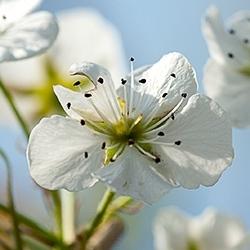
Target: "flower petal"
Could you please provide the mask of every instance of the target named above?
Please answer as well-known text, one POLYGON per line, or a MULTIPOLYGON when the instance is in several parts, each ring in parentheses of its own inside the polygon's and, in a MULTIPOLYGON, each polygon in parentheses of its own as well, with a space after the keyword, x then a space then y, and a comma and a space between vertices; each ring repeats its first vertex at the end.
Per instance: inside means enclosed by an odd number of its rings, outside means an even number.
POLYGON ((6 22, 11 23, 12 23, 18 20, 29 13, 34 9, 39 6, 42 1, 43 0, 1 0, 0 7, 0 18, 2 18, 4 16, 6 22))
POLYGON ((146 157, 135 150, 136 149, 126 148, 122 154, 118 158, 115 162, 108 166, 102 168, 94 173, 94 176, 112 187, 121 195, 125 195, 133 197, 134 199, 141 200, 145 202, 150 204, 160 198, 164 194, 172 188, 170 184, 161 178, 154 169, 154 166, 156 163, 149 161, 146 157))
MULTIPOLYGON (((139 112, 143 113, 147 117, 151 113, 153 109, 158 106, 157 111, 155 115, 160 117, 163 113, 167 113, 182 99, 181 94, 186 93, 188 97, 187 99, 197 91, 196 78, 194 70, 186 58, 179 53, 175 52, 174 53, 170 53, 162 57, 159 62, 156 63, 146 70, 141 74, 135 77, 136 84, 135 89, 135 100, 134 105, 139 112), (147 83, 139 83, 141 79, 145 79, 147 83)), ((131 93, 128 90, 127 93, 131 93)))
POLYGON ((233 35, 234 35, 239 38, 241 42, 249 48, 250 46, 250 11, 244 10, 246 11, 241 11, 237 12, 229 19, 228 24, 229 29, 233 35))
POLYGON ((76 62, 80 62, 81 60, 90 61, 105 66, 111 72, 112 78, 120 84, 120 79, 126 68, 124 64, 124 55, 120 35, 114 26, 110 23, 98 12, 94 9, 90 8, 73 8, 73 9, 61 11, 58 15, 58 19, 60 31, 54 46, 49 52, 58 71, 64 73, 67 77, 69 66, 76 62), (74 46, 71 46, 73 42, 74 46))
POLYGON ((248 250, 250 247, 250 234, 248 233, 235 248, 232 249, 234 250, 248 250))
POLYGON ((249 65, 250 52, 244 44, 239 42, 238 38, 226 32, 220 18, 219 12, 217 8, 212 6, 207 10, 207 14, 205 20, 203 21, 202 28, 203 33, 208 46, 208 48, 212 58, 216 60, 219 63, 224 64, 228 64, 237 69, 241 68, 242 66, 249 65))
POLYGON ((228 113, 234 126, 237 127, 245 127, 250 126, 250 111, 249 100, 250 92, 249 77, 237 72, 232 70, 229 68, 224 66, 217 63, 213 60, 209 60, 206 65, 204 69, 204 78, 203 80, 205 89, 208 96, 209 96, 219 103, 228 113))
POLYGON ((57 23, 54 16, 47 12, 39 12, 23 18, 23 19, 13 25, 6 30, 3 35, 0 36, 0 62, 9 61, 13 61, 22 59, 26 58, 42 53, 49 48, 56 38, 58 32, 58 28, 57 23))
POLYGON ((96 181, 96 179, 92 178, 91 173, 101 166, 103 158, 103 151, 101 147, 104 139, 100 136, 93 135, 86 127, 81 125, 79 121, 59 116, 53 116, 50 118, 43 118, 40 122, 32 131, 30 137, 27 152, 27 158, 28 158, 30 174, 38 184, 47 189, 57 189, 64 188, 70 191, 77 191, 93 185, 96 181))
POLYGON ((81 75, 89 78, 93 84, 93 88, 85 93, 89 94, 91 95, 87 99, 95 105, 97 113, 99 113, 101 119, 103 115, 110 121, 115 121, 119 119, 120 112, 120 108, 118 102, 118 98, 116 93, 114 84, 110 74, 106 69, 101 66, 94 63, 87 62, 78 63, 74 64, 70 67, 70 75, 81 75))
POLYGON ((189 239, 189 235, 190 219, 180 211, 175 208, 168 208, 161 211, 157 216, 154 224, 154 228, 155 250, 164 250, 168 249, 175 250, 186 250, 189 239))
POLYGON ((101 120, 99 116, 84 96, 83 92, 79 92, 73 91, 60 85, 57 85, 53 87, 55 93, 61 105, 66 113, 71 117, 77 119, 81 119, 83 116, 79 113, 81 112, 87 117, 95 121, 101 120))
POLYGON ((216 249, 220 250, 221 249, 225 250, 230 249, 234 249, 234 247, 240 243, 245 236, 246 230, 242 223, 236 218, 217 212, 213 209, 207 209, 201 216, 196 218, 195 221, 197 225, 197 230, 196 234, 198 234, 197 237, 201 243, 201 249, 216 249))
POLYGON ((186 188, 197 188, 200 184, 207 186, 213 185, 219 178, 222 173, 231 163, 233 157, 232 140, 232 133, 230 123, 225 112, 221 109, 219 105, 206 96, 201 96, 197 94, 191 97, 186 105, 181 112, 177 114, 175 120, 169 120, 168 125, 163 128, 159 128, 165 135, 158 138, 156 142, 151 142, 157 144, 156 152, 160 154, 161 159, 166 167, 156 166, 157 170, 166 178, 181 185, 186 188))

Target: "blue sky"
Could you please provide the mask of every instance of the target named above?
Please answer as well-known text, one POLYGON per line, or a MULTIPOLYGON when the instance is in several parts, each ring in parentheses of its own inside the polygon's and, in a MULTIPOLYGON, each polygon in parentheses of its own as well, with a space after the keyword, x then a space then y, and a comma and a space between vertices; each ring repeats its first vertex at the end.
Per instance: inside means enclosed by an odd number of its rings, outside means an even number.
MULTIPOLYGON (((107 0, 103 1, 97 0, 82 1, 78 0, 71 1, 65 0, 45 0, 42 8, 55 12, 64 9, 78 6, 95 8, 118 28, 122 36, 126 57, 132 56, 136 58, 136 66, 140 66, 146 64, 150 64, 158 60, 162 55, 172 51, 178 51, 184 54, 191 62, 196 70, 201 92, 203 91, 202 84, 202 75, 203 67, 208 57, 207 48, 202 36, 200 27, 201 19, 204 14, 207 7, 214 3, 221 11, 222 15, 225 19, 238 10, 245 9, 250 9, 250 4, 249 0, 239 0, 235 1, 229 0, 211 1, 207 0, 199 1, 191 0, 187 1, 151 0, 107 0)), ((117 247, 117 249, 142 249, 149 250, 153 248, 153 244, 152 231, 151 227, 153 219, 159 208, 169 205, 175 205, 193 214, 198 214, 203 211, 206 206, 213 206, 222 211, 234 214, 242 219, 250 230, 250 164, 249 153, 250 129, 240 130, 233 130, 233 131, 233 137, 235 152, 235 159, 232 166, 223 175, 218 184, 210 188, 203 188, 193 191, 179 189, 172 192, 157 203, 150 207, 146 207, 142 212, 133 218, 129 218, 128 233, 117 247), (136 237, 133 235, 136 230, 136 237)), ((1 138, 0 145, 7 145, 9 155, 13 156, 16 162, 20 163, 20 167, 26 168, 25 164, 25 160, 16 149, 17 138, 21 138, 20 133, 4 129, 0 129, 0 134, 1 138)), ((16 168, 16 177, 19 184, 25 192, 33 188, 24 183, 28 180, 28 174, 24 171, 18 171, 16 168)), ((38 207, 40 203, 35 203, 30 201, 31 206, 38 207)), ((21 197, 25 197, 24 193, 21 197)))

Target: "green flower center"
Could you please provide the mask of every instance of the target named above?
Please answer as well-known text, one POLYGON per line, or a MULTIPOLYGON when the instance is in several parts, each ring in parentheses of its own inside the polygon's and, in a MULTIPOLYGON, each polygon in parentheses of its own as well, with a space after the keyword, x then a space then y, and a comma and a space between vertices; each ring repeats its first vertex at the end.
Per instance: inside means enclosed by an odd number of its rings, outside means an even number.
POLYGON ((187 245, 187 250, 200 250, 200 249, 197 244, 194 240, 189 240, 188 244, 187 245))
POLYGON ((246 66, 240 69, 239 72, 244 75, 248 77, 250 77, 250 65, 246 66))
MULTIPOLYGON (((45 69, 46 78, 46 82, 41 82, 38 86, 27 88, 23 88, 13 87, 13 92, 20 96, 29 96, 35 98, 37 105, 35 113, 33 114, 32 121, 36 121, 40 119, 40 117, 55 113, 64 114, 63 110, 57 98, 54 93, 53 89, 53 85, 59 84, 70 89, 74 90, 74 87, 72 85, 72 77, 70 78, 59 72, 53 64, 49 57, 41 59, 41 67, 45 69)), ((81 87, 83 88, 91 83, 88 78, 81 78, 81 87)), ((75 78, 76 82, 80 77, 75 78)))

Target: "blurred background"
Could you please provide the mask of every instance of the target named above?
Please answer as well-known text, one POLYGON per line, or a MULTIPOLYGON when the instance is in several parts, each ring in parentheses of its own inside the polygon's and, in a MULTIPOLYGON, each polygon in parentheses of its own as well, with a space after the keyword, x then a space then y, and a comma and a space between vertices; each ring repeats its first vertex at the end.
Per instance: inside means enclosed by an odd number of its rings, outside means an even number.
MULTIPOLYGON (((250 9, 250 0, 230 0, 212 1, 208 0, 198 1, 193 0, 185 1, 177 0, 173 1, 165 0, 146 1, 138 0, 107 0, 103 1, 97 0, 76 0, 72 1, 64 0, 45 0, 41 8, 57 13, 59 11, 75 7, 89 7, 94 8, 107 19, 119 30, 122 40, 126 59, 132 56, 136 58, 135 67, 153 63, 163 55, 173 51, 178 51, 184 54, 190 61, 196 70, 199 84, 199 91, 203 93, 202 78, 203 67, 208 57, 207 47, 201 33, 201 20, 208 6, 214 3, 220 10, 222 15, 225 20, 236 11, 243 9, 250 9)), ((250 231, 250 160, 249 156, 250 150, 250 129, 239 130, 233 129, 233 140, 235 151, 235 159, 232 166, 225 172, 217 184, 210 188, 202 188, 192 191, 181 189, 174 190, 152 206, 146 206, 136 215, 126 216, 126 233, 114 249, 143 249, 148 250, 153 249, 152 225, 158 209, 167 206, 176 206, 194 215, 199 214, 208 206, 212 206, 221 211, 233 214, 241 218, 250 231)), ((0 146, 5 148, 8 155, 11 159, 14 170, 16 200, 19 210, 28 215, 36 218, 42 222, 50 223, 49 218, 43 203, 43 198, 38 190, 29 177, 26 161, 24 156, 25 146, 25 140, 21 131, 9 124, 0 127, 0 146)), ((90 191, 84 191, 79 194, 81 206, 80 212, 85 214, 84 220, 88 218, 93 214, 102 189, 100 185, 95 187, 90 191)), ((5 174, 4 169, 0 168, 0 201, 4 200, 5 192, 5 174)), ((74 46, 74 38, 71 45, 74 46)))

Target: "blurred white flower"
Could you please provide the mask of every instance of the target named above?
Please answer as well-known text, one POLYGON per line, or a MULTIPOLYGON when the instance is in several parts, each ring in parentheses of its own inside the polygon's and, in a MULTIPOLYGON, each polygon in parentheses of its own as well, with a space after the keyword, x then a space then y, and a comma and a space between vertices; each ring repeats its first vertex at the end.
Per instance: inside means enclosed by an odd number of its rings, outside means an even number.
POLYGON ((238 219, 229 216, 225 214, 219 213, 213 209, 206 209, 203 214, 198 217, 191 218, 177 209, 173 208, 168 208, 160 212, 156 219, 154 228, 155 248, 157 250, 250 250, 250 235, 246 230, 242 223, 238 219))
MULTIPOLYGON (((154 65, 141 68, 133 72, 133 58, 131 58, 131 75, 114 83, 109 72, 104 68, 93 63, 84 62, 72 65, 70 71, 72 75, 79 75, 89 78, 94 87, 87 91, 76 92, 60 86, 55 86, 54 90, 68 117, 58 116, 43 119, 31 132, 27 153, 31 175, 38 184, 47 189, 57 189, 64 188, 71 191, 75 191, 92 186, 99 179, 114 188, 119 194, 131 196, 136 199, 151 203, 159 198, 166 192, 172 188, 180 185, 186 188, 196 188, 200 185, 210 186, 216 182, 225 168, 232 163, 233 153, 231 138, 231 128, 224 112, 217 104, 207 97, 196 94, 196 83, 195 72, 185 57, 178 53, 169 53, 154 65)), ((78 87, 81 83, 77 81, 73 86, 78 87)))
MULTIPOLYGON (((76 61, 86 60, 101 64, 109 68, 112 74, 118 80, 125 69, 124 63, 124 58, 122 45, 120 37, 116 29, 96 11, 88 8, 84 9, 73 9, 64 11, 58 14, 58 20, 60 31, 57 40, 50 50, 45 55, 21 61, 2 64, 0 66, 0 77, 9 87, 15 95, 16 100, 25 118, 31 122, 37 121, 43 115, 62 111, 53 92, 52 85, 59 82, 68 87, 71 87, 68 72, 68 68, 76 61)), ((6 113, 3 120, 8 121, 6 113)))
POLYGON ((30 12, 40 4, 41 0, 1 0, 0 3, 0 62, 14 61, 34 56, 43 52, 48 49, 57 37, 58 30, 58 26, 54 16, 47 12, 43 11, 30 14, 30 12))
POLYGON ((243 127, 250 126, 250 107, 249 103, 250 87, 250 11, 242 11, 235 14, 231 17, 226 28, 224 26, 221 20, 218 9, 213 6, 208 9, 205 20, 203 22, 202 28, 205 39, 207 43, 211 58, 208 61, 204 70, 204 79, 205 89, 208 95, 217 101, 228 112, 235 127, 243 127))

